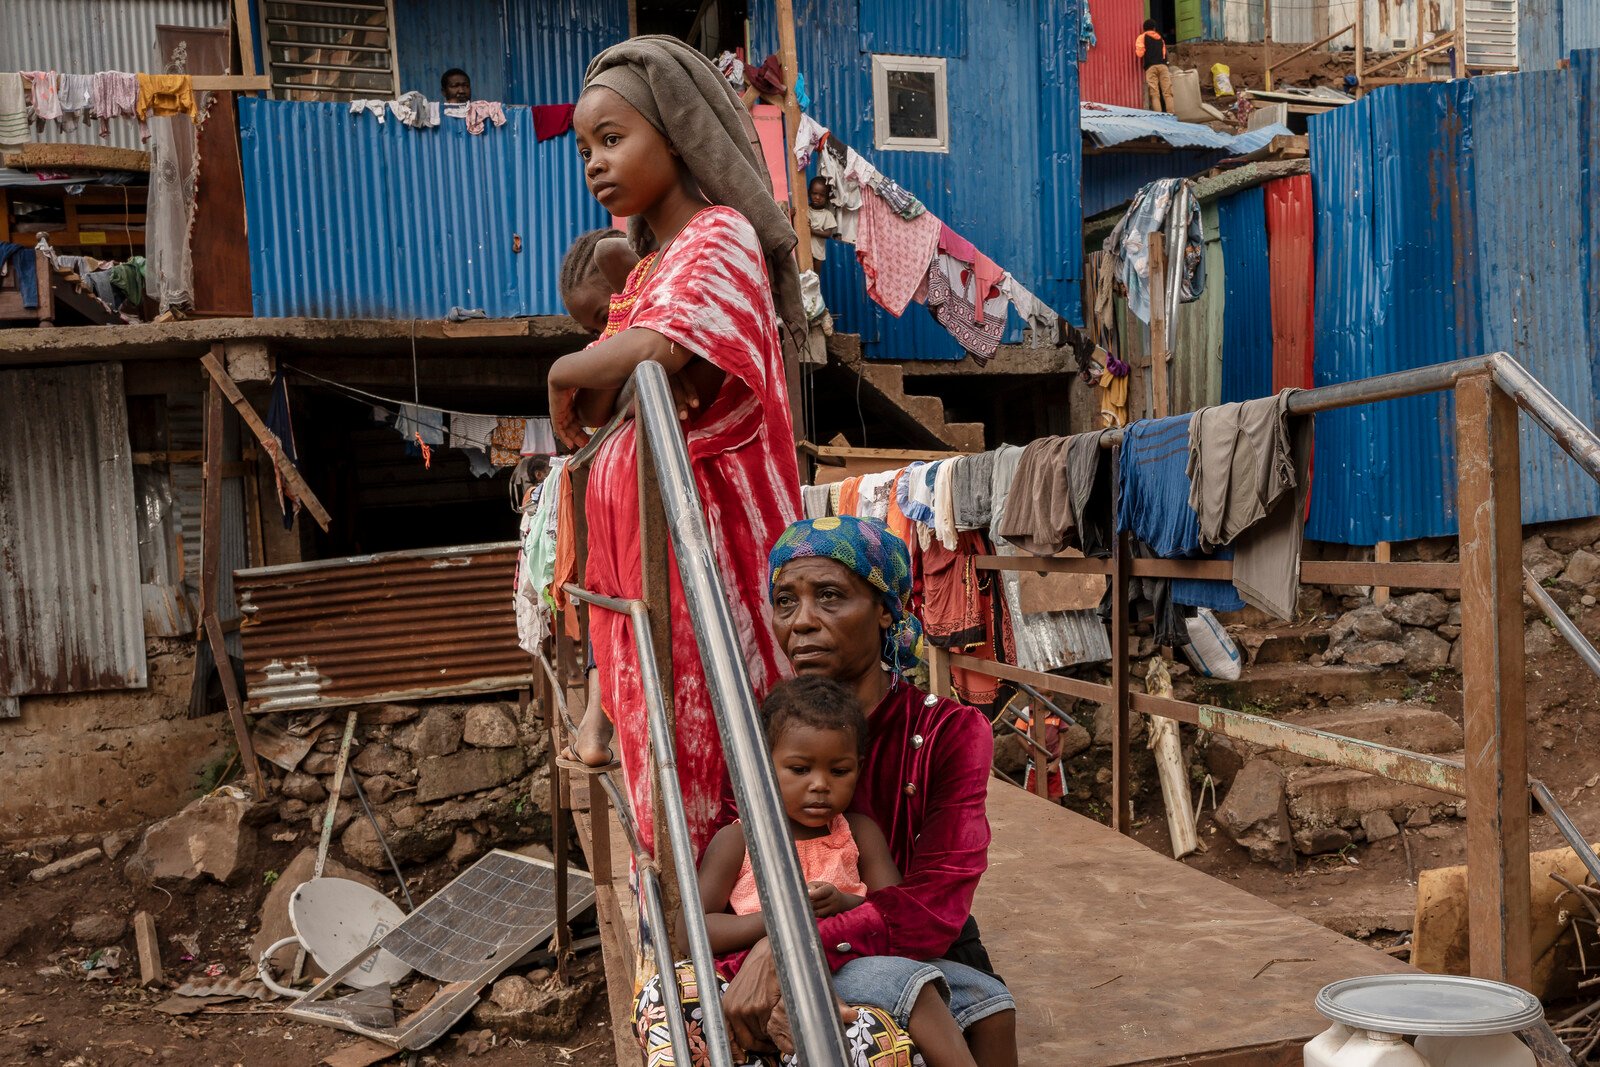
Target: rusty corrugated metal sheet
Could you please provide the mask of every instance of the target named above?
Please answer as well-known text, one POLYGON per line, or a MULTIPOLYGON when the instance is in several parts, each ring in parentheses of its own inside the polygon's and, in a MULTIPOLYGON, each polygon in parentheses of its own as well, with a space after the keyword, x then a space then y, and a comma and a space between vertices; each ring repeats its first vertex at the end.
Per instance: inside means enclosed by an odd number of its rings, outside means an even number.
POLYGON ((1273 360, 1272 389, 1276 392, 1289 387, 1310 388, 1314 384, 1312 372, 1314 320, 1314 217, 1310 174, 1279 179, 1264 184, 1271 297, 1271 315, 1273 360))
POLYGON ((1089 4, 1096 35, 1096 43, 1080 63, 1080 91, 1082 100, 1131 107, 1144 107, 1145 87, 1141 62, 1134 52, 1134 42, 1142 29, 1143 11, 1141 6, 1122 0, 1086 0, 1089 4))
POLYGON ((513 542, 399 552, 237 571, 234 580, 240 596, 249 711, 258 712, 498 691, 531 684, 533 660, 519 646, 511 593, 518 546, 513 542))
POLYGON ((136 513, 121 364, 0 372, 5 414, 0 419, 0 696, 143 688, 147 682, 136 513))

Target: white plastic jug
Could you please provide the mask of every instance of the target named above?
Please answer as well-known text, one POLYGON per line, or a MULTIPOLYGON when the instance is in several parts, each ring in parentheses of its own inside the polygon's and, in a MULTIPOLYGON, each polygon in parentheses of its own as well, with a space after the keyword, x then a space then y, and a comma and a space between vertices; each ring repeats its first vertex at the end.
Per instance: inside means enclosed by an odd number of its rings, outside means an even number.
POLYGON ((1325 1031, 1313 1038, 1303 1048, 1303 1067, 1336 1067, 1338 1052, 1354 1032, 1352 1028, 1342 1023, 1335 1022, 1325 1031))
POLYGON ((1511 1032, 1484 1036, 1454 1037, 1429 1035, 1417 1038, 1415 1050, 1426 1059, 1431 1067, 1535 1067, 1537 1061, 1533 1052, 1511 1032))
POLYGON ((1425 1059, 1400 1035, 1361 1030, 1356 1030, 1338 1051, 1334 1064, 1338 1067, 1429 1067, 1429 1061, 1425 1059))

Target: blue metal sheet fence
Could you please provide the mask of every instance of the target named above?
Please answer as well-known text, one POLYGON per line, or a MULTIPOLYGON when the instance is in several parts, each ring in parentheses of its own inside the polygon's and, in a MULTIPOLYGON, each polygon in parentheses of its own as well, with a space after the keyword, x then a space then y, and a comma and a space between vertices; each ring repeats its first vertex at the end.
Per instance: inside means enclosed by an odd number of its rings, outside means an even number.
POLYGON ((254 313, 258 316, 441 318, 454 306, 484 309, 492 318, 563 313, 557 290, 558 264, 573 236, 606 223, 608 218, 587 193, 570 136, 537 144, 527 108, 506 108, 507 124, 473 137, 460 120, 446 119, 439 129, 415 130, 391 120, 381 125, 369 114, 351 115, 343 104, 287 102, 240 98, 241 145, 250 246, 254 313))
MULTIPOLYGON (((950 152, 875 151, 870 55, 861 50, 864 29, 904 20, 907 6, 884 0, 838 3, 827 0, 796 0, 799 62, 813 101, 810 114, 924 202, 934 212, 1071 321, 1081 322, 1081 140, 1078 128, 1077 65, 1078 0, 1062 4, 1008 0, 983 7, 983 32, 964 34, 966 1, 948 0, 920 7, 915 33, 928 54, 947 55, 950 152), (950 42, 964 37, 964 55, 956 56, 950 42)), ((859 266, 849 246, 834 243, 821 274, 825 299, 841 330, 860 334, 869 358, 958 361, 965 354, 922 307, 912 306, 896 320, 866 296, 859 266)), ((752 6, 752 51, 758 59, 777 49, 776 29, 770 5, 752 6)), ((1013 312, 1007 341, 1021 340, 1020 324, 1013 312)), ((912 30, 901 27, 898 47, 910 48, 912 30)))
POLYGON ((1222 402, 1229 403, 1266 396, 1272 393, 1272 357, 1271 298, 1264 193, 1259 185, 1222 200, 1218 203, 1218 226, 1226 272, 1225 279, 1207 279, 1207 285, 1225 284, 1223 323, 1222 402))
MULTIPOLYGON (((1598 101, 1580 93, 1580 73, 1554 72, 1433 85, 1392 87, 1311 121, 1312 169, 1317 215, 1316 341, 1315 380, 1320 385, 1428 365, 1496 348, 1508 349, 1584 420, 1593 424, 1596 408, 1590 341, 1595 313, 1589 293, 1596 234, 1580 181, 1597 157, 1593 131, 1583 117, 1598 101)), ((1452 398, 1438 393, 1318 416, 1315 482, 1308 536, 1358 545, 1456 532, 1452 398)), ((1547 443, 1524 431, 1523 518, 1532 523, 1592 514, 1600 509, 1600 492, 1547 443)))

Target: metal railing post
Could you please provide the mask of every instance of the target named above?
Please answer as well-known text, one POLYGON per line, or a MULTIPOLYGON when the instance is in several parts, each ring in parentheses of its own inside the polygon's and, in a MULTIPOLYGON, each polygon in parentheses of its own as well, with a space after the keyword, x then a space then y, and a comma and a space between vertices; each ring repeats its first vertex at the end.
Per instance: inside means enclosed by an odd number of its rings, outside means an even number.
POLYGON ((1528 766, 1527 762, 1522 593, 1520 472, 1517 405, 1489 374, 1460 379, 1455 388, 1459 494, 1464 711, 1468 854, 1468 892, 1472 974, 1528 987, 1531 982, 1528 766))
POLYGON ((637 368, 638 418, 650 445, 683 590, 694 625, 707 683, 730 771, 773 953, 800 1060, 814 1067, 845 1067, 848 1057, 827 965, 759 722, 741 645, 715 557, 663 367, 648 361, 637 368))
MULTIPOLYGON (((640 597, 647 609, 646 623, 651 639, 650 653, 659 674, 656 685, 661 711, 659 728, 653 713, 647 727, 653 736, 658 728, 665 730, 668 738, 675 737, 676 720, 673 697, 672 630, 668 538, 659 477, 647 449, 644 426, 639 425, 635 437, 639 516, 640 597)), ((654 745, 649 751, 653 838, 650 848, 662 875, 662 902, 667 921, 663 939, 672 956, 657 963, 669 974, 684 944, 681 923, 681 877, 686 869, 692 878, 697 857, 691 851, 681 857, 674 854, 677 843, 670 834, 664 838, 657 830, 666 824, 664 791, 669 788, 675 793, 680 787, 675 770, 669 768, 671 782, 664 783, 661 763, 654 745), (689 865, 680 870, 679 863, 689 865)), ((652 687, 644 678, 646 652, 640 642, 641 683, 648 697, 652 687)))

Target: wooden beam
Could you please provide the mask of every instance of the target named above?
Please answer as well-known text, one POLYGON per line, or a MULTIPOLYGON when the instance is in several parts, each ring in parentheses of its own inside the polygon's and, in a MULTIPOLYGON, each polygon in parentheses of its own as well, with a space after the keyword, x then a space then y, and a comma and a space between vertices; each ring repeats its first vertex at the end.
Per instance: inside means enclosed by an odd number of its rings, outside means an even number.
POLYGON ((148 911, 141 910, 135 914, 133 922, 140 973, 140 986, 144 988, 160 984, 165 980, 156 925, 152 916, 148 911))
POLYGON ((786 164, 790 173, 790 197, 794 215, 794 227, 799 238, 797 252, 799 268, 802 272, 812 270, 811 238, 804 170, 794 160, 793 149, 798 135, 801 113, 796 92, 798 65, 795 24, 792 0, 776 0, 779 35, 780 57, 785 79, 784 111, 786 136, 786 164))
POLYGON ((1486 373, 1462 379, 1455 387, 1462 586, 1463 710, 1467 784, 1468 899, 1470 964, 1472 975, 1530 988, 1532 976, 1525 686, 1521 551, 1522 541, 1517 404, 1486 373))
POLYGON ((233 0, 232 7, 233 26, 239 49, 241 65, 240 74, 246 77, 255 77, 258 72, 255 64, 254 29, 251 21, 249 0, 233 0))
POLYGON ((205 424, 206 462, 203 475, 201 551, 202 555, 201 608, 203 635, 211 648, 234 730, 241 764, 251 778, 257 801, 267 798, 266 783, 254 751, 250 731, 245 719, 242 699, 227 648, 217 606, 222 535, 222 464, 225 408, 220 384, 213 380, 210 386, 205 424))
MULTIPOLYGON (((1112 780, 1112 811, 1110 826, 1122 834, 1131 834, 1131 710, 1129 696, 1130 672, 1128 636, 1131 623, 1128 600, 1131 555, 1128 533, 1116 534, 1111 581, 1111 611, 1110 642, 1111 646, 1112 730, 1111 762, 1112 780)), ((1114 472, 1120 465, 1120 451, 1114 459, 1114 472)), ((1120 484, 1120 478, 1114 474, 1114 484, 1120 484)))
POLYGON ((23 170, 46 169, 65 169, 112 170, 146 174, 150 168, 150 152, 93 144, 29 143, 5 152, 2 158, 6 167, 23 170))
POLYGON ((283 454, 280 442, 252 407, 224 368, 222 361, 222 344, 213 344, 211 352, 201 357, 201 363, 216 385, 233 405, 271 458, 277 471, 324 531, 329 529, 331 522, 329 514, 296 468, 283 454))
POLYGON ((271 86, 271 78, 266 75, 255 75, 247 76, 225 75, 205 76, 197 75, 192 77, 192 88, 197 91, 226 91, 247 92, 268 90, 271 86))

